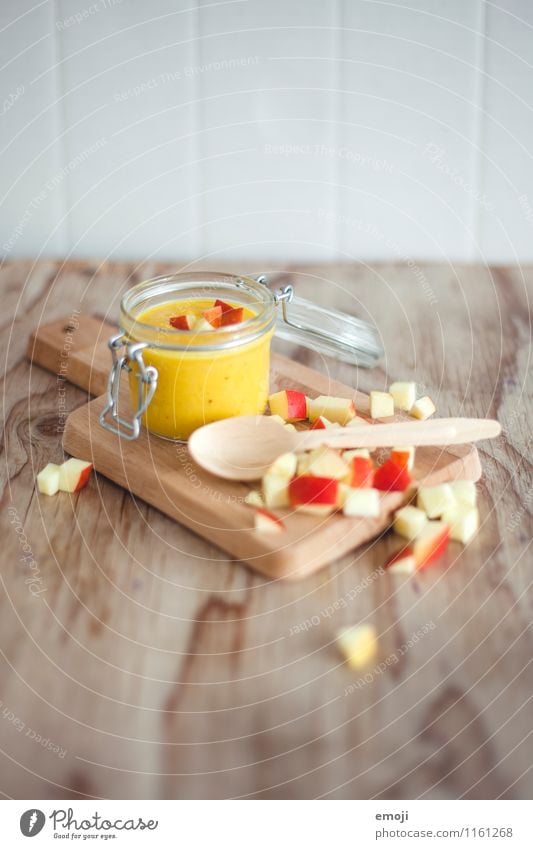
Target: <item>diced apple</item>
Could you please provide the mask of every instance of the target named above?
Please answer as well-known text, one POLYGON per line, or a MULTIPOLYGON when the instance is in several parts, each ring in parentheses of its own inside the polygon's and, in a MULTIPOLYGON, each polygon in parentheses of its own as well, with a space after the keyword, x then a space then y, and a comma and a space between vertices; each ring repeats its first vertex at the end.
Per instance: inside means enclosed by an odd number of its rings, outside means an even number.
POLYGON ((410 411, 416 400, 416 384, 413 382, 393 382, 389 388, 389 393, 393 396, 395 408, 404 411, 410 411))
POLYGON ((288 480, 286 477, 267 473, 262 480, 262 492, 265 505, 270 508, 281 508, 289 506, 288 480))
POLYGON ((346 478, 349 473, 349 467, 337 452, 325 446, 320 446, 309 453, 307 463, 307 473, 316 477, 333 478, 340 480, 346 478))
POLYGON ((374 489, 355 489, 351 488, 349 493, 346 494, 343 507, 343 515, 351 517, 360 517, 377 518, 380 514, 380 498, 378 490, 374 489))
POLYGON ((307 400, 305 394, 301 392, 293 390, 283 390, 269 396, 268 398, 271 414, 280 416, 286 422, 291 422, 305 420, 307 417, 307 400))
POLYGON ((373 419, 389 417, 394 415, 394 398, 388 393, 380 391, 370 391, 370 415, 373 419))
POLYGON ((337 634, 336 641, 338 649, 352 669, 360 669, 365 667, 376 658, 378 647, 378 640, 376 628, 371 623, 342 628, 337 634))
POLYGON ((410 471, 414 468, 415 449, 412 445, 406 447, 394 447, 391 452, 390 457, 397 465, 406 467, 410 471))
POLYGON ((222 308, 219 306, 214 306, 202 312, 202 316, 212 327, 217 328, 222 325, 222 308))
POLYGON ((361 457, 369 459, 371 458, 370 451, 367 449, 361 448, 356 449, 351 449, 343 451, 342 456, 343 460, 349 464, 354 457, 361 457))
POLYGON ((425 512, 417 507, 406 505, 394 513, 393 530, 401 536, 411 540, 418 536, 428 520, 425 512))
POLYGON ((375 470, 374 479, 374 487, 382 491, 404 491, 411 485, 411 477, 409 471, 404 467, 398 466, 393 460, 389 459, 375 470))
POLYGON ((309 505, 324 505, 333 507, 336 505, 338 490, 338 480, 334 478, 324 477, 319 477, 312 475, 303 475, 292 479, 289 483, 289 498, 291 506, 309 505))
POLYGON ((461 502, 475 508, 477 501, 477 491, 475 482, 468 480, 458 480, 450 483, 450 486, 457 501, 461 502))
POLYGON ((331 422, 323 416, 319 416, 314 422, 311 426, 311 430, 332 428, 339 427, 338 423, 331 422))
POLYGON ((38 475, 36 479, 38 491, 43 494, 51 496, 56 494, 59 489, 59 474, 60 466, 53 463, 48 463, 38 475))
POLYGON ((415 402, 409 411, 410 415, 420 420, 425 420, 435 413, 436 409, 434 404, 428 396, 424 396, 415 402))
POLYGON ((287 423, 283 425, 284 429, 288 431, 296 431, 296 427, 291 423, 287 423))
POLYGON ((264 533, 273 533, 277 534, 281 533, 285 530, 285 526, 281 519, 263 508, 257 508, 255 514, 255 529, 264 533))
POLYGON ((193 328, 195 332, 201 332, 212 331, 216 328, 208 321, 202 317, 197 319, 195 323, 193 328))
POLYGON ((350 493, 351 493, 352 489, 347 483, 339 482, 337 494, 337 502, 336 504, 337 508, 341 510, 343 508, 347 498, 350 493))
POLYGON ((412 575, 416 570, 416 561, 412 549, 406 547, 391 557, 385 565, 385 567, 389 573, 397 574, 412 575))
POLYGON ((245 503, 251 506, 256 507, 264 507, 264 502, 262 497, 259 491, 255 490, 250 490, 247 494, 244 499, 245 503))
POLYGON ((462 502, 458 502, 456 506, 442 515, 442 521, 448 524, 450 528, 450 538, 465 545, 472 539, 478 530, 479 526, 479 513, 477 507, 473 507, 462 502))
POLYGON ((456 504, 456 500, 450 485, 446 483, 431 487, 422 487, 418 490, 417 501, 417 506, 421 509, 425 511, 429 519, 439 518, 445 512, 454 508, 456 504))
POLYGON ((217 298, 214 305, 216 307, 220 307, 222 311, 222 316, 221 325, 225 326, 241 322, 243 319, 243 315, 244 311, 242 307, 235 307, 217 298))
POLYGON ((298 462, 296 454, 288 452, 279 456, 269 468, 267 474, 275 475, 286 478, 287 480, 291 478, 295 475, 297 468, 297 462, 298 462))
POLYGON ((369 423, 368 421, 361 417, 357 416, 355 416, 352 420, 347 423, 347 426, 351 427, 364 425, 368 425, 369 423))
POLYGON ((174 316, 169 319, 169 323, 176 329, 185 330, 190 330, 194 328, 196 320, 196 317, 192 315, 177 315, 179 316, 174 316))
POLYGON ((59 490, 67 492, 76 492, 82 489, 87 483, 93 468, 91 463, 74 458, 70 458, 59 467, 59 490))
POLYGON ((351 460, 350 467, 350 472, 348 478, 349 485, 354 488, 372 488, 373 484, 375 469, 372 459, 360 456, 356 456, 351 460))
POLYGON ((331 396, 319 396, 314 399, 308 399, 307 408, 308 417, 311 422, 315 422, 319 417, 323 416, 327 418, 330 422, 345 425, 355 417, 355 405, 353 400, 331 396))
POLYGON ((413 543, 413 552, 415 559, 417 569, 421 569, 442 555, 448 546, 450 534, 449 526, 441 521, 428 521, 418 536, 413 543))

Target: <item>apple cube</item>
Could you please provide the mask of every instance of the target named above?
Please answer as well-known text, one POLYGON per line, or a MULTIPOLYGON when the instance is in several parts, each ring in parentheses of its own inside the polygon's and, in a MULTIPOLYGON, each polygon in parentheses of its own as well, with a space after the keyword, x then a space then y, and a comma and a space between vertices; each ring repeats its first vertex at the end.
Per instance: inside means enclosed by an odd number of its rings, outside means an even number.
POLYGON ((270 508, 281 508, 289 506, 289 502, 288 481, 287 477, 273 474, 266 473, 262 480, 262 494, 266 506, 270 508))
POLYGON ((406 467, 410 472, 414 467, 415 449, 412 445, 406 447, 396 447, 392 449, 390 457, 397 465, 406 467))
POLYGON ((409 471, 404 467, 398 466, 393 460, 389 459, 375 471, 374 478, 374 485, 378 490, 385 491, 404 491, 411 485, 411 477, 409 471))
POLYGON ((361 417, 357 416, 355 416, 352 420, 347 423, 347 426, 351 427, 355 426, 368 425, 369 423, 368 421, 361 417))
POLYGON ((169 319, 170 325, 176 329, 185 330, 189 330, 193 329, 197 318, 193 315, 177 315, 179 316, 174 316, 169 319))
POLYGON ((346 478, 349 473, 349 468, 340 455, 335 451, 325 446, 320 446, 309 453, 307 461, 306 473, 317 477, 332 478, 339 480, 346 478))
POLYGON ((250 490, 244 498, 244 502, 250 506, 259 507, 264 507, 264 502, 260 492, 255 490, 250 490))
POLYGON ((293 477, 296 473, 298 460, 296 454, 288 452, 279 456, 270 467, 267 472, 268 475, 275 475, 289 479, 293 477))
POLYGON ((348 484, 354 488, 372 488, 373 484, 375 468, 372 460, 365 457, 357 456, 352 459, 350 466, 350 470, 348 484))
POLYGON ((353 400, 331 396, 319 396, 315 399, 308 399, 307 409, 309 421, 314 422, 321 416, 326 417, 330 422, 345 425, 355 417, 355 405, 353 400))
POLYGON ((411 548, 404 548, 389 559, 385 565, 388 572, 396 574, 412 575, 416 570, 416 561, 411 548))
POLYGON ((415 402, 409 411, 410 415, 420 420, 425 420, 435 413, 436 409, 434 404, 428 396, 424 396, 415 402))
POLYGON ((370 414, 373 419, 388 417, 394 415, 394 399, 389 393, 378 391, 370 391, 370 414))
POLYGON ((285 526, 281 519, 263 508, 256 509, 254 522, 256 531, 257 530, 264 533, 272 533, 277 534, 281 533, 285 530, 285 526))
POLYGON ((395 408, 404 411, 410 411, 416 400, 416 384, 413 382, 393 382, 389 388, 389 393, 393 396, 395 408))
POLYGON ((271 413, 279 416, 286 422, 290 422, 304 420, 307 418, 307 400, 305 394, 301 392, 293 390, 284 390, 270 395, 268 399, 271 413))
POLYGON ((371 623, 344 628, 337 633, 336 641, 338 649, 352 669, 360 669, 365 667, 376 657, 378 649, 378 640, 376 628, 371 623))
POLYGON ((216 328, 205 318, 202 317, 197 319, 193 327, 195 332, 201 332, 212 331, 216 328))
POLYGON ((243 319, 243 315, 244 311, 242 307, 234 307, 231 305, 226 303, 219 299, 216 299, 214 306, 219 307, 222 311, 221 326, 225 326, 241 322, 243 319))
POLYGON ((91 463, 74 458, 70 458, 59 467, 59 490, 67 492, 76 492, 82 489, 87 483, 93 468, 91 463))
POLYGON ((451 485, 446 483, 431 487, 421 487, 418 491, 417 502, 417 506, 426 512, 428 518, 432 519, 440 517, 443 513, 452 509, 456 506, 456 500, 451 485))
POLYGON ((338 423, 330 422, 327 418, 323 416, 319 416, 314 422, 311 426, 311 430, 321 429, 334 428, 339 427, 338 423))
POLYGON ((477 501, 477 491, 475 482, 468 480, 458 480, 452 482, 449 484, 457 501, 468 505, 475 508, 477 501))
POLYGON ((348 463, 352 461, 354 457, 362 457, 368 459, 372 458, 368 449, 360 448, 358 449, 351 449, 343 451, 342 456, 343 460, 348 463))
POLYGON ((450 538, 465 545, 472 539, 478 530, 479 526, 479 513, 477 508, 460 502, 456 507, 444 513, 441 520, 450 526, 450 538))
POLYGON ((289 493, 289 501, 292 506, 297 506, 310 504, 315 505, 324 505, 332 507, 336 505, 338 490, 338 480, 334 478, 324 477, 320 477, 312 475, 303 475, 292 479, 289 483, 288 487, 289 493))
POLYGON ((450 535, 449 526, 443 522, 439 521, 428 521, 418 536, 413 543, 413 552, 415 559, 417 569, 421 569, 442 555, 448 546, 450 535))
POLYGON ((408 504, 394 513, 393 530, 401 536, 411 540, 418 536, 428 520, 424 511, 408 504))
POLYGON ((43 494, 51 496, 56 494, 59 489, 59 474, 60 466, 53 463, 48 463, 38 475, 36 479, 38 491, 43 494))
POLYGON ((360 517, 377 518, 380 514, 380 499, 378 490, 374 489, 355 489, 351 488, 349 493, 347 493, 344 499, 343 510, 344 515, 350 517, 360 517))
POLYGON ((217 328, 222 325, 222 306, 214 306, 202 312, 202 316, 212 327, 217 328))

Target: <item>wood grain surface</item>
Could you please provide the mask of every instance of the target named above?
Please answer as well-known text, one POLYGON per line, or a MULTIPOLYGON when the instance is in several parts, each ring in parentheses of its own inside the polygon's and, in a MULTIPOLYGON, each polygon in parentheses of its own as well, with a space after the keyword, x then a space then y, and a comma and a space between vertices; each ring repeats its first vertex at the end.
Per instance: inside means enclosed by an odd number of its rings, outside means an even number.
MULTIPOLYGON (((38 498, 34 486, 35 473, 47 462, 62 460, 61 438, 68 412, 87 400, 88 394, 28 363, 24 355, 32 328, 67 315, 94 314, 113 322, 122 292, 132 283, 167 270, 171 266, 19 260, 1 269, 3 381, 2 552, 0 630, 0 792, 13 798, 529 798, 533 791, 532 751, 531 594, 530 313, 532 270, 418 265, 336 265, 270 269, 273 281, 291 275, 299 293, 376 322, 387 354, 380 368, 368 372, 326 360, 312 352, 279 344, 280 352, 362 391, 384 387, 392 380, 412 376, 436 401, 440 415, 494 416, 505 426, 501 439, 481 444, 481 533, 464 551, 456 546, 436 565, 410 581, 383 574, 381 567, 393 543, 388 534, 296 584, 262 579, 215 547, 100 476, 81 495, 38 498), (343 665, 333 643, 337 628, 362 621, 373 621, 380 635, 380 663, 363 677, 343 665)), ((269 271, 259 264, 233 263, 233 271, 269 271)))

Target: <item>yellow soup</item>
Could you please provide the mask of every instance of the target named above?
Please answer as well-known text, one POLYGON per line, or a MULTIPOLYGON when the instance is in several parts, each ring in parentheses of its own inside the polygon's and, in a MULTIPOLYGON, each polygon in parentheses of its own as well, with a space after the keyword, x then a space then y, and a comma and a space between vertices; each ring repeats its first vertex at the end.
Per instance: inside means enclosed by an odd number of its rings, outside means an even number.
MULTIPOLYGON (((214 330, 202 334, 201 343, 194 331, 175 331, 173 341, 187 350, 174 350, 152 347, 143 350, 143 358, 146 365, 155 367, 159 373, 156 392, 142 420, 143 425, 152 432, 171 439, 185 439, 197 428, 209 422, 233 416, 263 413, 268 395, 271 330, 252 341, 230 347, 208 351, 194 350, 201 344, 217 345, 228 340, 228 334, 214 330)), ((198 315, 213 306, 213 300, 197 300, 168 302, 146 309, 137 316, 137 321, 167 329, 171 315, 198 315)), ((138 385, 135 365, 130 375, 131 403, 136 406, 138 385)), ((245 306, 243 320, 253 318, 256 314, 245 306)))

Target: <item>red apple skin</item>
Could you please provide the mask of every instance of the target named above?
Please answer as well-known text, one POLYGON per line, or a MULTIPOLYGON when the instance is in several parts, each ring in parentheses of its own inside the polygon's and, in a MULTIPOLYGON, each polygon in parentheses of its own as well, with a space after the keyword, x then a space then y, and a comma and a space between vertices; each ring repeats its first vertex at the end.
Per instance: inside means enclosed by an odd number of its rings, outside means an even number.
POLYGON ((188 321, 188 317, 185 315, 177 315, 179 316, 174 316, 169 319, 169 322, 171 326, 177 329, 186 330, 190 329, 188 321))
POLYGON ((407 469, 400 466, 392 460, 390 458, 375 471, 373 486, 381 491, 404 491, 411 485, 411 477, 407 469))
MULTIPOLYGON (((283 394, 286 407, 286 409, 277 408, 280 410, 279 414, 288 422, 293 422, 307 419, 307 403, 305 394, 301 392, 293 390, 283 390, 282 393, 274 393, 275 396, 283 394)), ((271 412, 277 412, 277 410, 273 410, 271 405, 271 412)))
POLYGON ((227 326, 240 323, 243 319, 243 315, 244 311, 242 307, 237 308, 233 308, 224 312, 223 310, 222 319, 222 326, 227 326))
POLYGON ((351 476, 349 485, 354 488, 373 488, 375 471, 374 464, 371 459, 363 457, 353 457, 350 466, 351 476))
POLYGON ((311 425, 310 430, 325 429, 326 429, 326 426, 322 421, 320 417, 319 418, 315 420, 315 422, 311 425))
POLYGON ((86 486, 93 470, 93 465, 90 465, 81 472, 79 480, 76 487, 74 491, 77 492, 86 486))
POLYGON ((285 529, 285 526, 282 520, 274 514, 264 508, 256 508, 256 514, 260 515, 267 519, 281 531, 285 529))
POLYGON ((435 539, 431 546, 431 548, 421 553, 416 551, 416 546, 415 544, 414 551, 418 571, 424 568, 442 555, 448 547, 449 541, 449 529, 447 526, 435 539))
POLYGON ((384 568, 391 566, 397 562, 409 556, 414 556, 414 552, 412 546, 406 546, 399 550, 390 556, 385 563, 384 568))
POLYGON ((292 479, 289 483, 289 499, 292 506, 296 506, 306 504, 336 505, 338 492, 338 481, 332 478, 318 477, 310 475, 302 475, 292 479))
POLYGON ((219 306, 215 306, 205 311, 201 315, 214 327, 220 327, 222 323, 222 308, 219 306))
POLYGON ((223 314, 227 312, 231 311, 235 308, 233 306, 219 299, 216 299, 214 303, 215 308, 216 307, 220 307, 222 310, 223 314))

